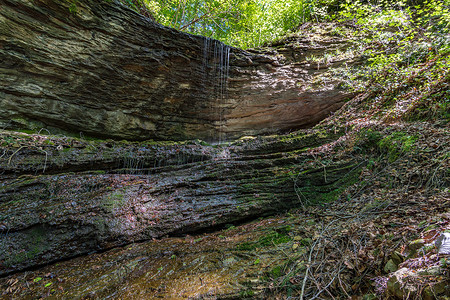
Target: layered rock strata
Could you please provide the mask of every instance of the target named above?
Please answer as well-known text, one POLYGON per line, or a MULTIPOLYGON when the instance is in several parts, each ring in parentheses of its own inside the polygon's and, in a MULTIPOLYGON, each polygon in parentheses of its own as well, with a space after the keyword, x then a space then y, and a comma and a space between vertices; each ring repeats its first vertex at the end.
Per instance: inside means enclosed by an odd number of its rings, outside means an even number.
POLYGON ((326 136, 316 133, 285 137, 286 141, 270 138, 248 141, 240 141, 228 147, 203 146, 197 143, 170 144, 140 143, 122 143, 110 141, 90 142, 67 138, 48 137, 36 135, 2 133, 2 156, 0 160, 0 275, 22 269, 134 242, 160 237, 204 230, 269 215, 301 204, 313 199, 310 194, 327 196, 356 178, 359 172, 358 161, 344 160, 330 164, 327 168, 325 177, 323 165, 313 163, 299 178, 298 167, 314 158, 295 149, 307 149, 330 141, 334 135, 326 136))
POLYGON ((327 25, 314 34, 302 34, 261 51, 246 52, 207 38, 186 34, 161 26, 117 3, 91 0, 75 1, 38 0, 32 2, 21 0, 6 0, 2 3, 0 33, 0 128, 37 130, 45 128, 53 133, 64 132, 119 139, 138 140, 154 139, 163 140, 178 140, 198 138, 213 141, 228 140, 242 136, 293 130, 313 125, 340 107, 352 94, 340 88, 342 81, 330 76, 331 72, 344 63, 351 64, 356 58, 336 59, 335 51, 343 52, 350 44, 347 40, 329 34, 327 25))

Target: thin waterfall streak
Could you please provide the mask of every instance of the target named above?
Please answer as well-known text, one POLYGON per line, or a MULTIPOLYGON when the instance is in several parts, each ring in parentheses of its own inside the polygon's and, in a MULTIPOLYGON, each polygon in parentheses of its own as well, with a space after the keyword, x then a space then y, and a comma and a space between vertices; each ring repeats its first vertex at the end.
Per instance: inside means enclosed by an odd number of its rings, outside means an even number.
MULTIPOLYGON (((204 58, 205 67, 204 72, 205 90, 206 92, 209 88, 209 85, 207 84, 208 78, 209 80, 208 75, 210 66, 209 61, 211 44, 211 40, 207 37, 205 39, 204 58)), ((213 110, 213 104, 211 101, 209 107, 212 113, 213 110)), ((205 93, 208 95, 208 92, 205 93)))
POLYGON ((228 100, 228 82, 230 67, 230 60, 231 48, 229 47, 227 47, 227 60, 226 77, 226 97, 228 100))
POLYGON ((221 50, 220 52, 221 56, 220 61, 220 67, 221 73, 220 71, 221 83, 221 100, 223 100, 223 92, 224 74, 223 70, 224 64, 224 44, 221 44, 220 46, 221 50))
POLYGON ((224 62, 223 63, 223 67, 224 69, 222 73, 223 73, 222 93, 222 97, 224 101, 225 99, 225 87, 227 79, 226 76, 227 59, 227 49, 229 48, 224 46, 223 54, 223 58, 224 62))
MULTIPOLYGON (((217 96, 216 93, 217 93, 216 88, 216 65, 217 67, 216 58, 216 47, 217 45, 216 41, 214 41, 213 46, 213 55, 212 59, 213 73, 213 83, 215 83, 211 86, 213 86, 213 93, 214 100, 215 100, 217 96)), ((217 111, 216 105, 214 101, 213 105, 214 113, 214 123, 216 122, 215 118, 217 111)), ((213 139, 215 139, 215 130, 213 133, 213 139)))
POLYGON ((212 139, 221 143, 224 136, 223 127, 224 129, 225 115, 224 117, 226 103, 228 96, 228 81, 230 69, 230 62, 231 48, 223 43, 222 42, 205 37, 203 48, 203 69, 205 81, 211 84, 205 84, 205 90, 208 91, 215 101, 210 101, 210 109, 213 114, 212 120, 212 139))
POLYGON ((140 157, 139 156, 135 159, 137 159, 136 168, 135 174, 139 174, 142 167, 140 166, 142 166, 142 162, 140 157))
MULTIPOLYGON (((212 46, 213 55, 212 58, 212 72, 213 83, 217 82, 216 81, 216 60, 215 62, 216 56, 216 42, 214 39, 212 46)), ((212 101, 211 100, 212 106, 212 111, 214 115, 213 118, 213 124, 215 123, 216 107, 214 102, 212 101)), ((213 91, 212 90, 214 99, 216 98, 216 85, 214 84, 212 85, 213 91)), ((213 128, 213 131, 212 138, 215 139, 215 131, 213 128)))
POLYGON ((223 60, 224 56, 223 49, 223 44, 220 44, 220 56, 219 71, 220 69, 219 78, 219 89, 220 87, 219 94, 218 108, 219 110, 219 125, 218 129, 219 141, 219 145, 221 142, 222 136, 221 131, 222 115, 222 111, 221 106, 223 98, 223 60))
POLYGON ((209 38, 205 38, 205 40, 203 52, 203 73, 204 77, 206 77, 206 73, 208 56, 208 46, 209 38))
POLYGON ((138 156, 137 159, 138 159, 137 166, 136 175, 140 175, 141 173, 141 171, 143 167, 142 159, 138 156))

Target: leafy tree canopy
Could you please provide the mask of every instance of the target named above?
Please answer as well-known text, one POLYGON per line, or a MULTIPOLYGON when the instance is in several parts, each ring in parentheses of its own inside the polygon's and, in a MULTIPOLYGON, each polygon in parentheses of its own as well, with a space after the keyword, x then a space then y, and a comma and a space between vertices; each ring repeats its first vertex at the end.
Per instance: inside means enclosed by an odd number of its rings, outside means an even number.
POLYGON ((156 21, 164 25, 183 31, 218 39, 228 44, 244 48, 260 45, 267 41, 273 40, 287 33, 295 31, 300 24, 313 20, 318 21, 327 18, 327 8, 336 0, 211 0, 207 1, 201 0, 120 0, 125 4, 144 14, 150 13, 156 21))
POLYGON ((436 1, 420 0, 395 1, 389 0, 248 0, 121 0, 124 4, 164 25, 183 31, 218 39, 228 44, 243 48, 258 46, 296 31, 300 25, 306 22, 317 22, 333 20, 345 21, 350 19, 360 23, 365 23, 369 18, 373 24, 376 17, 379 21, 396 23, 405 16, 414 17, 419 21, 438 20, 431 25, 425 25, 448 29, 450 0, 440 0, 436 1))

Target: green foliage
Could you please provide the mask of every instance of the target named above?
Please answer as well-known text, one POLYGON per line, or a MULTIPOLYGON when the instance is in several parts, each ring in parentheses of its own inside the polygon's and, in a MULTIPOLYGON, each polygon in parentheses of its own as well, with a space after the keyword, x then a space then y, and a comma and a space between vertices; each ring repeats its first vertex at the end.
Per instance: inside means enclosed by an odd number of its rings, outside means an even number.
POLYGON ((333 202, 339 198, 348 187, 359 181, 359 176, 361 172, 361 167, 356 165, 352 167, 347 166, 341 169, 333 168, 327 161, 323 160, 322 163, 323 163, 322 167, 308 170, 307 174, 309 173, 314 175, 308 177, 306 180, 299 176, 298 181, 299 185, 295 187, 296 191, 300 195, 307 205, 313 205, 333 202), (336 175, 339 174, 339 180, 329 182, 328 179, 336 175))
POLYGON ((69 7, 69 12, 73 14, 76 14, 78 10, 77 7, 76 2, 72 2, 69 7))
MULTIPOLYGON (((150 1, 144 0, 119 0, 121 3, 129 7, 135 11, 139 13, 152 19, 154 19, 152 6, 150 5, 150 1)), ((109 2, 112 0, 103 0, 109 2)))
POLYGON ((261 45, 297 31, 300 25, 306 22, 318 22, 326 20, 352 21, 357 25, 361 26, 361 30, 371 42, 375 43, 379 42, 384 43, 399 40, 398 51, 389 51, 368 53, 371 58, 371 66, 380 68, 394 62, 398 62, 410 54, 419 58, 424 53, 415 47, 411 48, 410 41, 415 39, 419 31, 427 39, 422 46, 426 48, 429 43, 447 45, 445 37, 449 30, 450 15, 449 10, 449 0, 431 1, 356 0, 220 0, 205 1, 201 0, 119 0, 125 5, 138 12, 151 18, 164 25, 183 31, 218 39, 230 45, 246 48, 261 45))
POLYGON ((283 275, 284 275, 284 273, 283 266, 276 266, 270 270, 269 275, 270 273, 271 278, 277 278, 283 275))
POLYGON ((272 232, 267 235, 261 238, 260 237, 259 244, 262 246, 270 246, 274 244, 276 245, 288 242, 292 239, 287 235, 282 233, 276 232, 272 232))
POLYGON ((240 292, 240 297, 243 298, 253 297, 254 296, 254 292, 251 290, 244 290, 240 292))
POLYGON ((354 145, 354 150, 370 150, 376 148, 380 140, 382 139, 383 135, 381 132, 369 128, 367 129, 363 129, 359 132, 357 142, 355 146, 354 145))
POLYGON ((348 78, 345 87, 360 92, 370 92, 372 96, 371 100, 373 108, 377 107, 383 109, 384 120, 396 120, 449 119, 448 111, 450 100, 448 89, 450 62, 449 24, 450 18, 450 1, 446 0, 439 1, 420 1, 419 5, 413 1, 406 3, 398 1, 364 1, 346 2, 341 4, 334 17, 338 21, 351 22, 356 25, 353 33, 355 45, 346 51, 362 53, 367 59, 367 65, 360 67, 346 70, 336 75, 348 78))
POLYGON ((261 237, 257 242, 245 242, 240 244, 235 248, 238 250, 249 251, 253 250, 257 248, 268 247, 280 244, 289 242, 292 238, 288 235, 286 230, 290 230, 291 229, 282 228, 280 232, 280 230, 275 231, 275 230, 271 231, 266 235, 261 237))
POLYGON ((151 15, 158 23, 183 31, 218 39, 228 44, 244 48, 260 45, 266 42, 271 41, 288 33, 296 31, 299 25, 308 21, 318 21, 327 18, 326 6, 327 0, 249 0, 213 0, 209 1, 195 0, 121 0, 121 2, 136 11, 146 15, 151 15))
POLYGON ((102 204, 102 207, 106 210, 111 212, 115 210, 124 206, 126 202, 125 196, 123 192, 119 190, 118 190, 106 195, 102 204))
MULTIPOLYGON (((373 151, 382 153, 387 154, 388 159, 391 163, 396 160, 403 154, 408 153, 414 150, 418 137, 407 133, 402 131, 394 132, 388 135, 384 135, 382 132, 376 131, 372 129, 368 129, 360 131, 357 141, 357 145, 355 145, 356 150, 360 150, 364 152, 368 152, 373 151)), ((369 161, 368 168, 372 168, 375 163, 374 161, 369 161)))
POLYGON ((390 135, 384 138, 378 142, 380 149, 388 154, 389 161, 393 162, 399 158, 401 154, 409 152, 412 150, 418 138, 415 136, 411 136, 404 132, 395 132, 390 135))
POLYGON ((310 238, 303 238, 299 241, 300 245, 305 246, 310 246, 312 243, 312 239, 310 238))
POLYGON ((444 1, 438 1, 430 3, 425 2, 423 7, 417 6, 415 8, 407 7, 402 1, 381 1, 376 5, 368 3, 364 4, 358 1, 351 2, 348 0, 345 4, 341 4, 341 9, 335 16, 336 20, 341 21, 347 21, 352 20, 357 25, 361 26, 359 30, 355 35, 359 36, 365 52, 370 58, 370 66, 381 68, 393 63, 406 62, 410 64, 415 62, 414 58, 423 59, 427 57, 427 52, 436 48, 436 43, 442 46, 447 38, 447 34, 449 29, 449 13, 448 2, 445 7, 444 1))

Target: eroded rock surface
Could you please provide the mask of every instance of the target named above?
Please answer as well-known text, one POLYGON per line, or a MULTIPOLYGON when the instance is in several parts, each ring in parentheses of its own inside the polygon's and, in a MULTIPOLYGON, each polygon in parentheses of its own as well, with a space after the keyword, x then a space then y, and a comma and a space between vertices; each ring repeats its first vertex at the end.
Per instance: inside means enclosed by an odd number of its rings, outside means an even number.
POLYGON ((322 164, 313 165, 300 177, 293 177, 295 163, 311 161, 312 156, 297 150, 324 144, 335 137, 334 132, 327 135, 317 132, 283 137, 283 143, 277 137, 249 141, 238 141, 230 146, 204 146, 198 143, 131 143, 107 141, 89 142, 76 139, 20 134, 3 133, 0 191, 0 226, 1 235, 0 250, 1 274, 74 256, 143 240, 212 228, 229 223, 234 223, 269 215, 302 204, 302 199, 297 193, 300 188, 305 196, 331 193, 352 181, 359 172, 358 162, 351 159, 343 159, 328 166, 325 177, 322 164))
POLYGON ((264 299, 264 275, 280 276, 281 269, 286 263, 286 254, 295 255, 290 246, 289 225, 284 221, 277 218, 271 218, 236 228, 232 227, 217 233, 156 240, 129 245, 123 248, 116 248, 106 252, 80 257, 54 265, 45 267, 35 272, 26 272, 26 279, 17 273, 10 278, 0 278, 0 297, 15 299, 44 298, 48 297, 60 299, 109 298, 134 299, 195 299, 210 298, 217 299, 256 298, 264 299), (273 249, 271 240, 275 237, 277 249, 273 249), (9 281, 17 283, 11 288, 9 281), (15 276, 21 276, 17 282, 15 276))
POLYGON ((205 140, 220 140, 271 132, 285 131, 311 126, 341 106, 351 94, 340 88, 341 81, 330 75, 332 70, 346 63, 351 64, 358 58, 337 59, 332 53, 345 51, 351 43, 343 38, 330 35, 327 25, 319 26, 317 31, 288 39, 282 44, 251 53, 226 46, 217 41, 182 33, 159 25, 115 2, 87 0, 73 2, 50 0, 27 1, 19 0, 6 0, 2 3, 0 33, 1 76, 0 83, 0 124, 2 128, 48 129, 55 134, 60 130, 103 137, 138 140, 152 139, 175 140, 198 138, 205 140))

